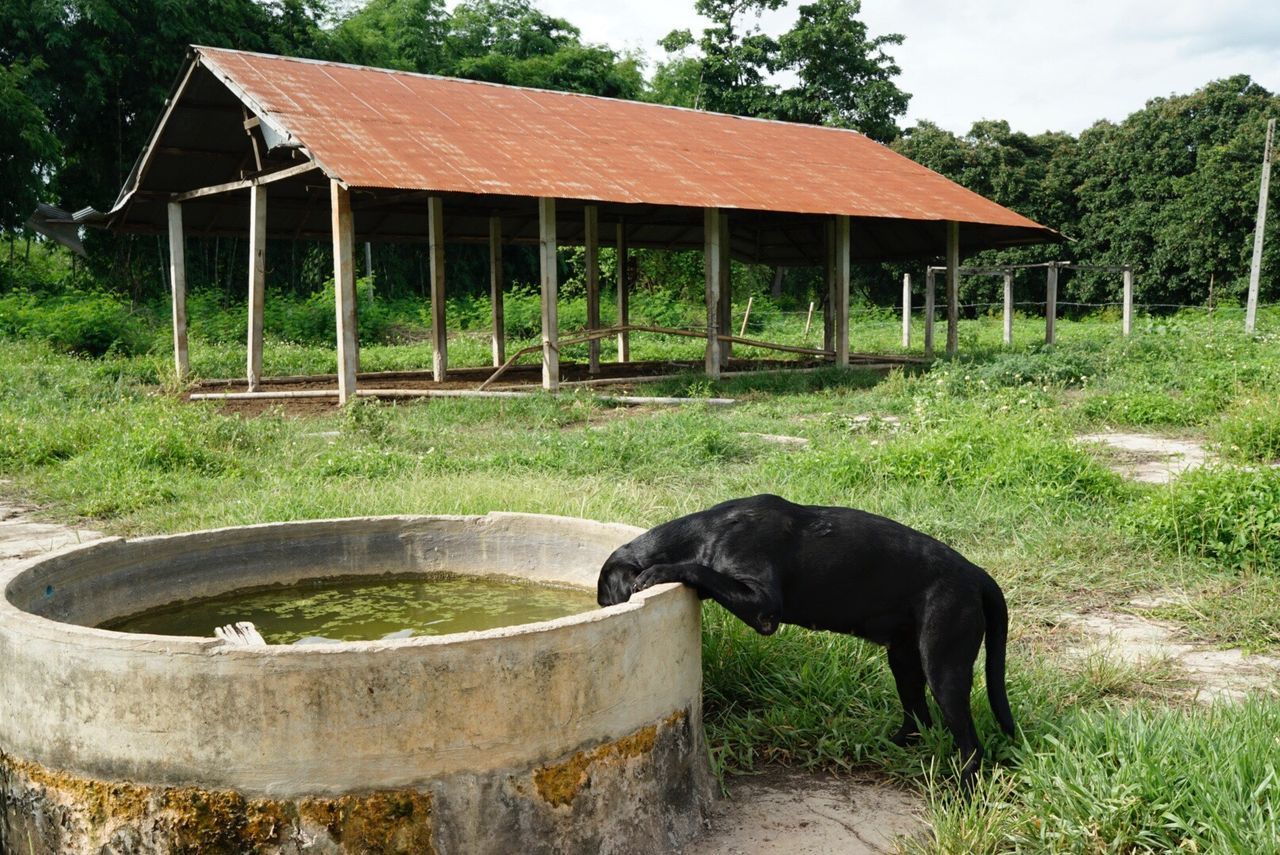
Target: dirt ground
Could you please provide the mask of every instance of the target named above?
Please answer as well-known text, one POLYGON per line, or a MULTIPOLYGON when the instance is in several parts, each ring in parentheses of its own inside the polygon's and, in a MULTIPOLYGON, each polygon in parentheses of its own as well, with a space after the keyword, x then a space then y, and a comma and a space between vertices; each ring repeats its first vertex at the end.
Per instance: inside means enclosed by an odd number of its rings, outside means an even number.
POLYGON ((921 815, 924 808, 919 796, 883 784, 806 771, 768 768, 762 774, 729 779, 729 797, 715 804, 707 833, 684 850, 685 855, 762 855, 766 853, 786 853, 790 855, 870 855, 897 851, 895 839, 925 833, 928 829, 921 815))
MULTIPOLYGON (((602 363, 599 375, 591 375, 585 363, 561 363, 561 383, 564 388, 591 388, 612 395, 647 395, 651 381, 643 378, 668 377, 701 371, 702 361, 664 361, 602 363)), ((329 392, 332 396, 280 399, 230 399, 219 401, 223 411, 250 416, 278 410, 292 416, 323 415, 337 410, 336 374, 264 378, 258 392, 329 392)), ((493 367, 451 368, 445 381, 435 382, 430 371, 363 372, 357 376, 357 386, 364 390, 414 390, 475 391, 494 373, 493 367)), ((810 370, 831 364, 825 360, 732 359, 723 366, 726 373, 780 370, 810 370)), ((490 391, 535 391, 541 388, 541 365, 536 362, 514 366, 486 389, 490 391)), ((186 394, 242 393, 248 390, 246 380, 239 378, 200 381, 187 390, 186 394)), ((851 363, 856 367, 884 369, 900 364, 914 364, 914 359, 851 354, 851 363)))

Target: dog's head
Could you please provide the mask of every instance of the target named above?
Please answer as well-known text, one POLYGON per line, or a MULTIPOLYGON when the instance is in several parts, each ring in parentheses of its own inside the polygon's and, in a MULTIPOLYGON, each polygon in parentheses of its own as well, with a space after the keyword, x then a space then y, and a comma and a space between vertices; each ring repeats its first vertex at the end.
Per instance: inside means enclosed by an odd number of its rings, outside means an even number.
POLYGON ((601 568, 597 588, 597 599, 600 606, 605 607, 625 602, 630 598, 634 584, 642 569, 620 554, 620 549, 609 557, 601 568))

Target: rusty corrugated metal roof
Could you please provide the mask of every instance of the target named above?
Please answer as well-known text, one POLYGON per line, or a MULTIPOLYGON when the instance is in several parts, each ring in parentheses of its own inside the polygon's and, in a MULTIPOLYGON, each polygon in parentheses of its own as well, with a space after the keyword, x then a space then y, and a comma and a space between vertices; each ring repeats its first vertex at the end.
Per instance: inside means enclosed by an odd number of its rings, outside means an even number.
POLYGON ((1048 240, 1054 233, 853 131, 739 117, 665 106, 198 46, 198 58, 258 114, 295 139, 328 174, 353 187, 565 198, 598 201, 934 221, 944 220, 1042 230, 1048 240))

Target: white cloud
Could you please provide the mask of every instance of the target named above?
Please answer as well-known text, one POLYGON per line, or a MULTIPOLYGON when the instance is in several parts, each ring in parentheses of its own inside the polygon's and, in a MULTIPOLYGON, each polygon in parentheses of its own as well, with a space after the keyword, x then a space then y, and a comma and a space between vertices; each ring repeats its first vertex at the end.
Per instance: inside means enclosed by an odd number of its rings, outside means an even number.
MULTIPOLYGON (((1063 3, 1039 0, 863 0, 863 18, 874 35, 899 31, 908 39, 893 52, 903 71, 898 84, 913 95, 907 123, 926 118, 954 131, 965 132, 973 121, 984 118, 1006 118, 1014 128, 1032 133, 1050 129, 1078 132, 1100 118, 1119 120, 1153 97, 1191 91, 1211 80, 1244 72, 1272 91, 1280 90, 1280 3, 1261 0, 1075 0, 1063 3)), ((655 42, 676 27, 700 30, 703 22, 693 13, 693 0, 535 0, 542 9, 578 25, 587 40, 606 43, 617 49, 638 48, 654 59, 664 56, 655 42)), ((794 20, 796 0, 790 9, 765 16, 765 29, 780 33, 794 20)))

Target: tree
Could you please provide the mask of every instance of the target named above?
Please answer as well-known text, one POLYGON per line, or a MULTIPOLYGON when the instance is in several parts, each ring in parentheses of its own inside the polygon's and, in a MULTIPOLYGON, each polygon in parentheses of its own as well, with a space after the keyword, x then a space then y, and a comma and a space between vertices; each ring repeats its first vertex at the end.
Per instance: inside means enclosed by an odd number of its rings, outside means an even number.
POLYGON ((782 91, 774 112, 776 117, 792 121, 858 129, 874 139, 887 142, 899 135, 896 118, 906 113, 910 96, 899 89, 892 79, 902 72, 884 48, 903 44, 904 36, 895 33, 869 39, 867 27, 857 17, 861 10, 861 0, 819 0, 800 6, 798 22, 779 41, 780 67, 795 71, 799 83, 782 91))
POLYGON ((696 11, 711 21, 696 41, 689 30, 673 30, 659 43, 672 58, 659 66, 654 85, 654 99, 727 113, 857 129, 883 142, 898 136, 897 118, 905 112, 909 98, 892 80, 901 72, 885 48, 904 42, 899 33, 871 38, 860 20, 861 0, 821 0, 800 6, 797 23, 777 40, 760 30, 759 14, 781 8, 786 0, 696 0, 696 11), (789 73, 798 82, 783 89, 772 78, 778 73, 789 73), (695 43, 702 55, 695 61, 684 54, 695 43), (742 19, 754 13, 757 22, 744 25, 742 19))
POLYGON ((357 64, 425 73, 440 73, 447 69, 444 40, 448 32, 448 16, 442 0, 372 0, 368 4, 340 22, 333 30, 328 52, 333 58, 357 64))
MULTIPOLYGON (((1242 291, 1248 272, 1258 188, 1258 174, 1266 117, 1280 114, 1280 99, 1244 75, 1212 82, 1194 93, 1155 99, 1120 123, 1098 122, 1079 138, 1079 193, 1078 254, 1098 264, 1134 264, 1141 298, 1156 302, 1200 303, 1207 298, 1210 284, 1227 293, 1242 291)), ((1274 281, 1280 268, 1280 255, 1269 251, 1264 261, 1265 281, 1274 281)), ((1280 228, 1269 226, 1267 240, 1274 247, 1280 237, 1280 228)))
POLYGON ((40 63, 38 59, 31 67, 18 62, 8 66, 0 65, 0 189, 0 229, 11 232, 19 228, 33 211, 57 165, 60 151, 57 140, 49 131, 47 118, 27 91, 33 71, 39 71, 40 63))

